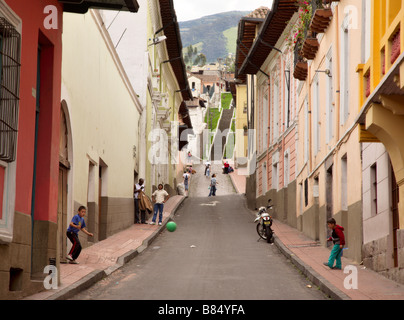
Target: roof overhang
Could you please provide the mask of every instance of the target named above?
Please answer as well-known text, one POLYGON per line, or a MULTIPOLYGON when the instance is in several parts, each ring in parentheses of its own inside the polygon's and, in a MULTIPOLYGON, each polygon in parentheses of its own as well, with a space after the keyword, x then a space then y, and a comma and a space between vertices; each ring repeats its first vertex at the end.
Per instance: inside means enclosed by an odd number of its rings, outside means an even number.
POLYGON ((274 0, 271 10, 267 16, 263 25, 247 56, 244 60, 239 70, 239 75, 256 74, 258 72, 270 53, 274 48, 280 37, 284 31, 287 23, 298 10, 298 2, 295 0, 274 0))
POLYGON ((173 0, 159 0, 160 8, 160 12, 162 20, 163 28, 157 31, 157 33, 164 31, 164 35, 168 38, 165 42, 169 58, 168 62, 170 63, 174 72, 180 88, 180 91, 184 100, 192 100, 193 98, 192 93, 189 87, 189 84, 182 52, 182 44, 179 26, 174 8, 173 0))
POLYGON ((397 59, 387 73, 380 82, 378 86, 373 91, 369 96, 362 106, 360 111, 355 122, 359 124, 364 124, 366 121, 366 115, 368 111, 372 104, 382 104, 381 96, 404 96, 404 89, 401 89, 397 84, 397 79, 399 79, 402 66, 404 66, 404 53, 402 53, 397 59))
POLYGON ((63 4, 64 12, 67 12, 84 14, 90 9, 101 9, 123 11, 138 12, 139 8, 139 4, 138 4, 137 0, 88 0, 90 1, 84 0, 57 0, 63 4))
POLYGON ((240 19, 238 27, 238 33, 236 54, 235 67, 235 78, 240 80, 244 82, 246 79, 246 74, 240 74, 239 70, 243 64, 254 42, 256 35, 256 29, 259 24, 264 22, 264 19, 244 17, 240 19))

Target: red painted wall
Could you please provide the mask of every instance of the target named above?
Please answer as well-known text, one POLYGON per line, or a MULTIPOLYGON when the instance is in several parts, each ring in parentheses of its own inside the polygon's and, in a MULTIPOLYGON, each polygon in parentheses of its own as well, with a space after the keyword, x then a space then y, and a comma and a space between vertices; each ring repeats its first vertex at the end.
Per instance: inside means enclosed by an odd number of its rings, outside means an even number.
POLYGON ((41 88, 41 111, 39 127, 38 155, 36 195, 35 220, 40 220, 57 222, 58 173, 59 157, 59 140, 61 85, 62 42, 63 7, 55 0, 4 0, 10 7, 22 20, 22 31, 20 91, 19 122, 17 153, 16 200, 15 210, 30 215, 31 208, 34 150, 36 98, 32 95, 37 85, 37 52, 39 43, 43 46, 42 65, 41 71, 42 75, 41 88), (56 6, 58 19, 58 28, 47 30, 44 25, 45 18, 50 15, 44 13, 44 8, 49 5, 56 6))

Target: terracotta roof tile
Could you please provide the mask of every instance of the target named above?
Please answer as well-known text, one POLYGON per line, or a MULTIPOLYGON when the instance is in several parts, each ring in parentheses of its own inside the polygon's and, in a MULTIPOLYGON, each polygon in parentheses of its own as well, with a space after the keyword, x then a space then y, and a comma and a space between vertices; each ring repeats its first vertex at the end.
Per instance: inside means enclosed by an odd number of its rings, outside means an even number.
POLYGON ((268 7, 262 6, 258 8, 249 14, 245 16, 249 18, 254 18, 265 19, 266 17, 266 16, 270 10, 268 7))

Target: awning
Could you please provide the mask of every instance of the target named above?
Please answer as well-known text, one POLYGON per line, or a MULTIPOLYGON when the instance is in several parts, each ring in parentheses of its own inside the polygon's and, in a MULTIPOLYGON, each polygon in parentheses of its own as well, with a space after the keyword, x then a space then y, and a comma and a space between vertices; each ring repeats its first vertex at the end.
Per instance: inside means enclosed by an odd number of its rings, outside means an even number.
POLYGON ((123 11, 138 12, 139 8, 139 4, 138 4, 137 0, 88 0, 90 1, 84 0, 57 0, 63 4, 64 12, 67 12, 84 14, 90 9, 101 9, 123 11))

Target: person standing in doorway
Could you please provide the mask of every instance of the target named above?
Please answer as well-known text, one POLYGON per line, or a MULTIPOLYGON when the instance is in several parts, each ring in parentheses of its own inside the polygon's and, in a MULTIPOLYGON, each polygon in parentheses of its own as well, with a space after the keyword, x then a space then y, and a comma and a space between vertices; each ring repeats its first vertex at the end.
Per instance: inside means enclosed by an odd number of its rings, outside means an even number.
POLYGON ((67 236, 72 243, 72 247, 69 253, 66 258, 68 259, 70 264, 78 264, 77 259, 81 252, 82 248, 78 235, 79 231, 81 230, 89 236, 93 237, 93 234, 87 231, 85 222, 84 217, 86 213, 86 207, 80 206, 78 210, 78 214, 73 217, 71 222, 67 230, 67 236))
POLYGON ((141 224, 139 216, 140 208, 139 203, 140 199, 139 198, 139 193, 144 191, 144 181, 143 179, 139 179, 138 184, 135 184, 134 191, 135 212, 135 218, 134 220, 135 224, 141 224))
POLYGON ((159 225, 162 225, 163 215, 164 203, 168 200, 170 196, 169 195, 163 188, 163 184, 159 184, 158 189, 152 195, 152 199, 155 203, 153 209, 154 213, 151 224, 152 225, 156 224, 157 212, 158 210, 159 212, 159 225))
POLYGON ((210 190, 209 197, 212 196, 216 196, 216 189, 217 191, 216 187, 218 183, 216 179, 216 174, 213 174, 211 179, 210 190))

